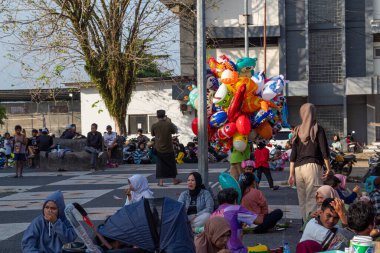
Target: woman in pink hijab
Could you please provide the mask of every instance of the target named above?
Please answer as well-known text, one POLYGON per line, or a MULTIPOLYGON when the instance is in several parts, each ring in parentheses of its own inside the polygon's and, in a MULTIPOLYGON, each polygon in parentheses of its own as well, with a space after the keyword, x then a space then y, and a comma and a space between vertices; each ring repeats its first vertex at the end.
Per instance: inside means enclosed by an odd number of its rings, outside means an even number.
POLYGON ((349 205, 351 204, 357 199, 358 195, 358 194, 361 190, 360 186, 357 185, 353 188, 352 193, 349 193, 346 189, 346 183, 347 177, 343 175, 339 174, 335 174, 334 176, 336 179, 337 183, 333 186, 336 191, 339 195, 339 197, 343 200, 345 204, 349 205))
POLYGON ((300 116, 303 122, 295 128, 293 137, 292 138, 292 151, 290 159, 290 173, 288 181, 289 185, 292 186, 296 183, 299 203, 303 220, 306 222, 307 214, 317 209, 317 205, 315 201, 316 192, 319 186, 323 185, 323 180, 328 174, 330 170, 329 157, 329 148, 323 127, 316 123, 316 109, 314 105, 310 103, 306 103, 300 107, 300 116), (323 170, 323 164, 327 169, 326 173, 323 170))

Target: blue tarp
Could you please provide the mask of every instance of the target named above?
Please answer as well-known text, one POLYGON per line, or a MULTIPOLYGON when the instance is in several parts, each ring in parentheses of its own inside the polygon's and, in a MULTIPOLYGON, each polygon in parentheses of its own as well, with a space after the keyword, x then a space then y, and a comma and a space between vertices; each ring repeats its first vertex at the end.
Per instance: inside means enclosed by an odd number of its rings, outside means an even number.
POLYGON ((162 211, 162 217, 160 239, 160 249, 166 253, 195 253, 194 239, 185 209, 185 205, 183 203, 173 200, 169 198, 165 198, 162 211))
POLYGON ((125 206, 109 218, 99 230, 102 235, 112 239, 136 246, 142 249, 154 252, 155 251, 167 253, 195 253, 195 249, 193 235, 191 229, 185 210, 184 204, 175 200, 166 197, 163 201, 160 234, 160 242, 155 242, 151 229, 154 229, 153 233, 157 233, 158 224, 154 224, 149 225, 149 220, 152 224, 153 220, 147 218, 151 211, 146 200, 141 200, 130 205, 125 206))
POLYGON ((145 210, 144 201, 142 200, 135 203, 125 206, 119 210, 113 215, 108 218, 105 223, 104 226, 100 227, 98 232, 104 236, 119 241, 136 246, 145 250, 151 251, 155 251, 155 245, 150 229, 148 221, 145 210))

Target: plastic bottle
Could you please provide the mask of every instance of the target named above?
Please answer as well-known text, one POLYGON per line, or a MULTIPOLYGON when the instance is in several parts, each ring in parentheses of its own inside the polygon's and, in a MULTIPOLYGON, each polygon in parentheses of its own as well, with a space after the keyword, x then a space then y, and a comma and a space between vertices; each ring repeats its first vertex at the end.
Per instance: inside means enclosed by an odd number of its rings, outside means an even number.
POLYGON ((290 248, 288 243, 286 241, 284 244, 283 253, 290 253, 290 248))

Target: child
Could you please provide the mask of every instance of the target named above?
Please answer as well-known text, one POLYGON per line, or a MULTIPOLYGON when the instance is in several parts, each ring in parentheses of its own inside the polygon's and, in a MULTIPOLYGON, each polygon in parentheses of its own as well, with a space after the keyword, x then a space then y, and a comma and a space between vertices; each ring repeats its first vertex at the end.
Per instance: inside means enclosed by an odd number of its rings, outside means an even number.
POLYGON ((13 142, 14 143, 13 148, 14 146, 14 155, 15 153, 14 159, 16 162, 16 173, 15 178, 22 177, 24 176, 22 175, 23 169, 24 161, 26 161, 26 152, 27 138, 23 132, 22 134, 22 128, 20 125, 16 125, 15 128, 15 134, 13 142))
POLYGON ((4 135, 4 145, 6 160, 5 164, 5 168, 9 168, 9 161, 8 161, 11 157, 12 150, 13 146, 13 142, 9 133, 7 131, 4 135))
POLYGON ((261 181, 262 173, 264 173, 268 181, 271 190, 278 190, 280 186, 274 186, 272 177, 271 172, 269 168, 269 162, 268 164, 269 158, 269 150, 265 147, 265 143, 264 142, 260 142, 259 144, 258 142, 258 148, 256 149, 254 153, 255 157, 255 164, 258 171, 258 175, 259 182, 261 181))
POLYGON ((242 161, 241 166, 243 170, 244 171, 240 174, 239 181, 238 180, 239 184, 243 181, 242 180, 244 173, 250 173, 254 175, 255 180, 256 184, 255 185, 258 190, 259 181, 260 182, 255 172, 254 173, 255 166, 255 162, 252 160, 244 160, 246 161, 242 161))

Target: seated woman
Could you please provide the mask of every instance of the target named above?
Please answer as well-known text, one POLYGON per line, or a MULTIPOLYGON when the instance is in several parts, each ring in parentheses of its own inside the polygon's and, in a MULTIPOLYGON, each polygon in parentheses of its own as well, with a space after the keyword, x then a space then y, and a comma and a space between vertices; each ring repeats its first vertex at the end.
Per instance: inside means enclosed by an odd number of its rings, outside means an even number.
POLYGON ((126 193, 127 197, 125 204, 126 205, 137 202, 143 198, 153 198, 153 193, 150 189, 149 187, 148 180, 143 175, 137 174, 135 175, 134 175, 128 179, 129 188, 126 189, 126 193))
POLYGON ((204 232, 196 236, 195 241, 196 253, 230 253, 230 250, 227 249, 227 243, 231 235, 231 230, 228 222, 224 218, 220 217, 215 217, 207 221, 204 232))
POLYGON ((338 198, 339 200, 339 196, 338 194, 331 186, 327 185, 324 185, 317 189, 316 196, 317 208, 318 209, 310 213, 309 214, 300 231, 301 232, 304 230, 307 224, 311 219, 316 218, 318 217, 321 212, 321 206, 324 200, 328 198, 332 198, 334 199, 338 198))
POLYGON ((269 213, 267 201, 263 193, 259 190, 255 188, 255 179, 252 173, 245 173, 242 179, 241 184, 241 188, 243 195, 241 203, 241 206, 245 207, 248 210, 258 215, 256 220, 256 224, 260 224, 254 228, 254 233, 264 233, 275 226, 278 221, 283 217, 283 213, 279 208, 269 213))
POLYGON ((235 189, 231 188, 226 188, 218 193, 218 200, 220 205, 218 209, 213 213, 211 217, 223 217, 229 222, 231 230, 231 235, 230 239, 228 243, 228 247, 232 253, 247 253, 247 249, 244 245, 242 241, 243 237, 243 233, 242 226, 243 223, 249 225, 254 224, 259 225, 256 220, 257 215, 253 213, 245 208, 239 205, 237 205, 238 193, 235 189))
POLYGON ((203 184, 201 175, 197 172, 193 172, 189 174, 187 181, 188 190, 181 193, 179 197, 178 201, 184 203, 187 210, 187 214, 193 230, 194 232, 198 228, 203 227, 209 218, 214 209, 214 202, 210 192, 206 190, 203 184))
POLYGON ((22 250, 24 253, 39 252, 61 252, 62 246, 67 243, 73 242, 77 237, 76 233, 68 220, 66 219, 64 211, 65 207, 64 198, 61 191, 56 191, 47 197, 43 205, 42 214, 34 219, 25 231, 22 240, 22 250))
POLYGON ((341 199, 343 200, 345 204, 349 205, 353 203, 356 199, 361 189, 358 185, 355 186, 351 194, 347 193, 348 192, 346 188, 346 181, 347 177, 343 175, 339 174, 335 174, 334 176, 336 179, 333 186, 332 184, 332 186, 336 191, 341 199))

